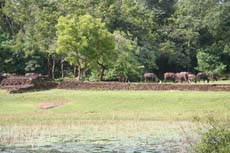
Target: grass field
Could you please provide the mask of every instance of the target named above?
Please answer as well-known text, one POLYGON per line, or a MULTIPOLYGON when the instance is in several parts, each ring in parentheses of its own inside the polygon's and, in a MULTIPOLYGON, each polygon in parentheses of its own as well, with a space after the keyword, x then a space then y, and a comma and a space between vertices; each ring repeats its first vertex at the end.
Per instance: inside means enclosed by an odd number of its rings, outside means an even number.
POLYGON ((227 121, 230 117, 230 96, 229 92, 212 92, 178 91, 88 91, 58 90, 57 89, 38 92, 32 92, 20 94, 8 94, 5 90, 0 90, 0 152, 45 152, 49 153, 54 152, 193 152, 194 146, 199 142, 200 136, 200 132, 206 132, 210 127, 205 121, 213 118, 222 121, 227 121), (55 105, 56 104, 62 104, 57 107, 50 109, 41 109, 41 106, 55 105), (199 120, 202 122, 191 122, 194 120, 199 120))
POLYGON ((228 120, 230 117, 230 92, 209 92, 179 91, 85 91, 59 90, 53 90, 10 95, 6 91, 0 90, 0 124, 28 123, 45 122, 60 122, 80 120, 127 120, 143 120, 166 121, 190 121, 197 119, 205 120, 209 118, 214 118, 218 120, 228 120), (63 102, 66 104, 50 109, 40 109, 40 105, 49 104, 61 103, 63 102))

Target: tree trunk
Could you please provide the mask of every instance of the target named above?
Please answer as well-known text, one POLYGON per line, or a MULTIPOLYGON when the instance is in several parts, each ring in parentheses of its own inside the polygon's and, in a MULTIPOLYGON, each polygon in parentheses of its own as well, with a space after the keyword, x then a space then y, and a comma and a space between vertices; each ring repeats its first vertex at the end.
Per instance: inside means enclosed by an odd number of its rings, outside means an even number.
POLYGON ((105 68, 105 67, 102 63, 101 66, 99 77, 99 81, 103 81, 104 74, 105 68))
POLYGON ((51 58, 48 54, 47 63, 48 61, 48 77, 51 78, 52 78, 52 67, 51 58))
POLYGON ((55 79, 55 63, 56 65, 55 59, 55 55, 53 55, 52 58, 52 79, 55 79))
POLYGON ((63 79, 64 77, 64 59, 61 59, 61 75, 63 79))
POLYGON ((84 81, 86 77, 86 69, 85 66, 82 70, 82 77, 84 81))
POLYGON ((84 81, 86 77, 87 66, 86 61, 86 60, 84 62, 84 67, 82 71, 82 77, 84 81))
POLYGON ((97 63, 100 67, 99 80, 99 81, 103 81, 104 73, 106 66, 105 68, 105 64, 104 66, 102 62, 101 64, 98 60, 97 63))
POLYGON ((81 67, 82 66, 78 65, 78 73, 77 80, 80 81, 81 75, 81 67))
POLYGON ((74 74, 74 77, 76 77, 76 67, 75 65, 73 70, 74 74))

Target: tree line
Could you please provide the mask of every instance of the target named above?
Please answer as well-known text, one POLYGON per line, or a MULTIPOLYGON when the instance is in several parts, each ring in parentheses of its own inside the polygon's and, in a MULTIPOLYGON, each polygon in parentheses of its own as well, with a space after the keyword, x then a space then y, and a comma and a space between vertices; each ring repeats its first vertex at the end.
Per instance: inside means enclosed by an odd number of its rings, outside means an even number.
POLYGON ((221 75, 229 74, 230 70, 230 2, 226 0, 0 0, 0 73, 12 73, 23 74, 27 72, 35 72, 44 74, 48 74, 51 78, 70 77, 77 77, 77 79, 90 80, 112 80, 120 76, 128 77, 132 81, 137 81, 142 79, 143 73, 148 72, 154 72, 160 76, 165 72, 172 72, 187 71, 195 73, 201 71, 209 74, 213 73, 221 75))

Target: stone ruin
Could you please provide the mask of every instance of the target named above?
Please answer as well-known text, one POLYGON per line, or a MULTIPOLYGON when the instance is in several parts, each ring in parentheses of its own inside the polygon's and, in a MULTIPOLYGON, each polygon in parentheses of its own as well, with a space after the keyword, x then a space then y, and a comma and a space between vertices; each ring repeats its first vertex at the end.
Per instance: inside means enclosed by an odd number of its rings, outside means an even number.
POLYGON ((27 73, 23 76, 18 76, 15 74, 3 73, 5 74, 0 74, 0 88, 2 89, 6 89, 11 93, 29 90, 34 89, 39 89, 43 87, 45 88, 47 83, 48 84, 49 84, 49 80, 47 75, 43 75, 38 73, 27 73))
POLYGON ((39 80, 43 78, 47 78, 46 77, 40 74, 36 73, 26 73, 25 76, 18 76, 14 74, 11 74, 5 73, 1 75, 0 80, 1 81, 0 84, 1 87, 10 87, 15 86, 13 87, 18 86, 25 86, 33 84, 33 82, 39 80))

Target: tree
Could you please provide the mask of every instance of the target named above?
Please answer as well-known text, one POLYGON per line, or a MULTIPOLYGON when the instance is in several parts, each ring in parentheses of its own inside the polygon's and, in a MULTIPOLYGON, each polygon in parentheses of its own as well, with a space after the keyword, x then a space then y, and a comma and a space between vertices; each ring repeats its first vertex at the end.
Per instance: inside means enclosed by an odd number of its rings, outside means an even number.
POLYGON ((215 56, 212 54, 207 53, 203 51, 199 51, 201 52, 198 52, 197 57, 198 61, 198 65, 197 69, 200 71, 202 71, 206 73, 207 74, 219 74, 223 73, 224 69, 225 71, 226 65, 223 64, 218 56, 215 56))
POLYGON ((214 7, 211 8, 209 12, 205 17, 204 20, 204 24, 208 27, 208 31, 209 31, 213 38, 213 44, 215 48, 217 48, 216 52, 217 51, 219 52, 217 56, 218 56, 223 63, 223 64, 227 66, 226 68, 226 72, 230 73, 230 37, 229 39, 230 31, 230 20, 229 22, 230 14, 230 7, 229 2, 225 1, 220 1, 219 4, 214 7))
POLYGON ((152 71, 156 69, 157 69, 156 61, 157 55, 156 33, 157 25, 155 21, 155 12, 152 10, 148 9, 148 7, 144 4, 146 3, 142 3, 135 1, 133 1, 123 0, 119 10, 119 16, 116 17, 116 28, 124 32, 128 35, 130 35, 130 38, 137 41, 137 45, 139 46, 140 52, 138 57, 138 61, 145 67, 145 71, 152 71))
POLYGON ((138 62, 137 58, 139 54, 139 49, 136 42, 129 39, 127 37, 125 34, 125 33, 119 31, 115 31, 114 34, 116 42, 116 46, 115 50, 116 50, 117 57, 108 73, 109 80, 114 78, 114 79, 118 77, 125 77, 131 79, 137 79, 141 75, 138 68, 140 65, 138 62))
POLYGON ((56 33, 57 29, 56 28, 57 21, 61 13, 58 7, 58 2, 54 1, 37 1, 36 3, 38 11, 37 12, 35 16, 36 24, 34 25, 34 29, 35 39, 39 49, 42 53, 44 53, 47 60, 48 66, 47 65, 49 77, 50 76, 53 80, 55 77, 55 71, 56 59, 61 58, 56 55, 57 42, 56 33))
POLYGON ((0 2, 0 63, 1 67, 0 68, 0 72, 4 72, 17 73, 21 74, 24 72, 25 64, 26 61, 25 60, 24 54, 22 51, 18 51, 14 50, 14 38, 16 34, 18 31, 18 24, 16 24, 14 20, 7 10, 6 8, 7 8, 10 2, 8 1, 3 0, 1 1, 0 2))
POLYGON ((115 43, 113 35, 109 32, 107 30, 104 23, 99 18, 94 18, 90 15, 84 15, 80 16, 76 16, 72 17, 73 16, 60 17, 58 21, 57 29, 58 29, 57 33, 58 39, 58 52, 66 55, 66 59, 69 63, 73 65, 78 66, 78 79, 80 79, 82 65, 84 65, 84 69, 89 64, 93 68, 99 68, 99 81, 103 80, 104 72, 107 66, 112 63, 114 52, 115 43))
POLYGON ((38 43, 36 43, 34 26, 36 22, 35 23, 35 18, 37 11, 38 13, 38 8, 34 0, 26 0, 24 1, 17 0, 13 1, 6 1, 3 10, 4 15, 8 22, 9 27, 10 31, 11 39, 10 43, 8 43, 7 47, 11 49, 16 55, 22 55, 23 53, 23 59, 24 57, 25 61, 20 61, 25 63, 23 65, 24 67, 24 72, 33 71, 40 72, 44 72, 44 70, 43 66, 45 65, 44 59, 44 54, 39 50, 38 43))
MULTIPOLYGON (((214 33, 219 33, 217 29, 225 29, 223 28, 216 28, 221 22, 225 24, 225 28, 229 24, 221 19, 226 19, 228 15, 227 11, 223 7, 223 2, 216 0, 208 0, 204 1, 200 0, 184 0, 178 2, 176 6, 176 10, 174 14, 170 19, 169 25, 167 28, 166 32, 168 36, 167 41, 169 40, 175 44, 176 44, 175 51, 176 55, 183 55, 181 59, 182 63, 187 63, 187 70, 193 70, 197 65, 197 56, 198 52, 202 52, 203 51, 208 54, 208 56, 216 57, 220 61, 224 60, 223 52, 225 47, 228 43, 221 41, 224 39, 219 37, 214 33), (226 15, 223 14, 223 9, 226 15), (218 16, 219 14, 223 15, 218 16)), ((225 61, 224 66, 226 62, 225 61)))

